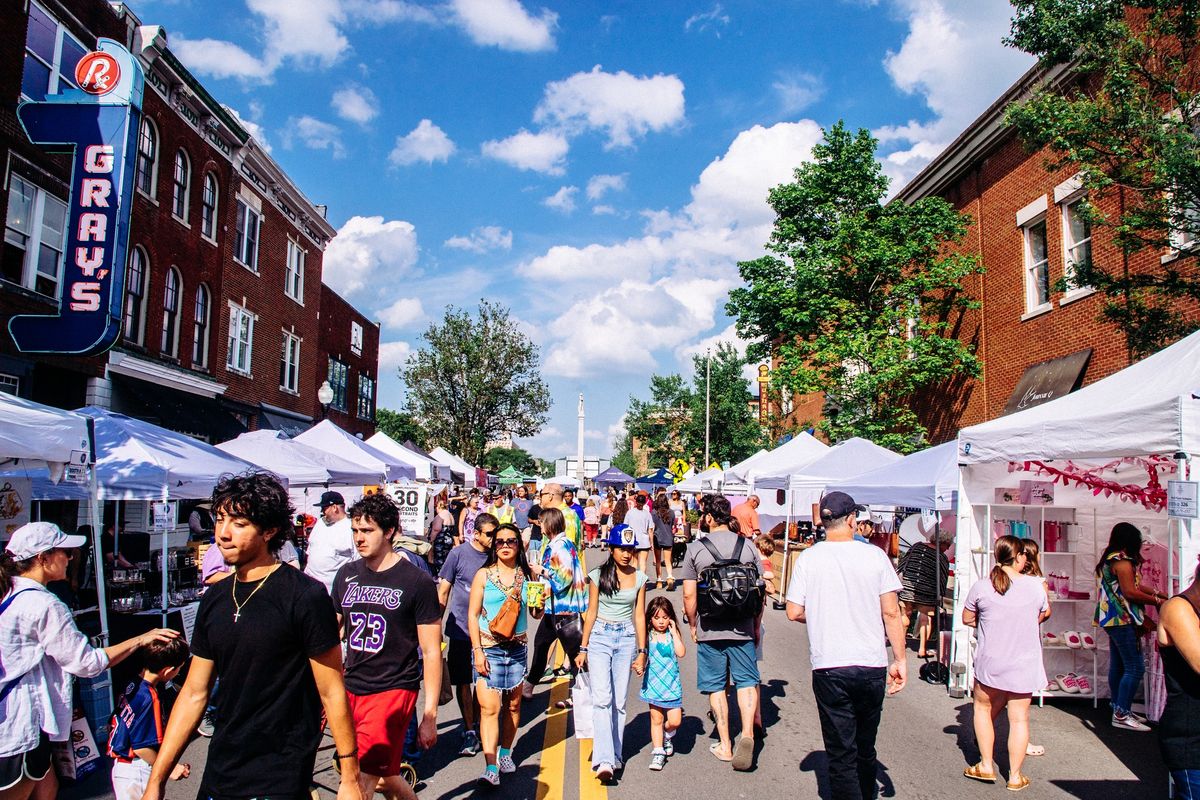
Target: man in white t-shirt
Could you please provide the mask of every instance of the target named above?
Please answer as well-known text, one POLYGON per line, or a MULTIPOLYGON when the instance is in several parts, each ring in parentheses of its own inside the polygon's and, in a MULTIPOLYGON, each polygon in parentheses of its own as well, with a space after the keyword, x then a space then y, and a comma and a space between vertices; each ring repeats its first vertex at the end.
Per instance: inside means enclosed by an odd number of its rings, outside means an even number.
POLYGON ((624 522, 634 533, 638 562, 638 569, 644 572, 652 545, 653 519, 647 505, 647 497, 645 493, 640 492, 635 495, 634 506, 627 511, 624 522))
POLYGON ((790 620, 807 623, 812 671, 812 681, 828 760, 831 795, 837 800, 875 800, 878 791, 875 741, 885 695, 898 693, 906 683, 905 633, 898 601, 901 582, 887 555, 878 547, 854 540, 855 517, 860 508, 843 492, 831 492, 821 499, 820 514, 827 538, 798 556, 787 593, 787 615, 790 620), (893 654, 890 665, 885 647, 885 633, 893 654))
POLYGON ((309 536, 308 557, 305 573, 323 584, 328 592, 332 589, 333 580, 341 566, 359 558, 354 542, 351 524, 346 512, 345 500, 339 492, 327 491, 322 494, 318 506, 321 511, 321 518, 313 528, 309 536))

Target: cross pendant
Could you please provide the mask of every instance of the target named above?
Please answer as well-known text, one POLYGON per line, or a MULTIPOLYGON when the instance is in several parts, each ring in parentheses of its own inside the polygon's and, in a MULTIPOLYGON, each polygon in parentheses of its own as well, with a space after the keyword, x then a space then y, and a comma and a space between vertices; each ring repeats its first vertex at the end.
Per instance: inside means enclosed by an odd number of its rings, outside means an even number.
POLYGON ((240 615, 240 610, 237 610, 233 616, 233 617, 235 623, 239 621, 240 615))

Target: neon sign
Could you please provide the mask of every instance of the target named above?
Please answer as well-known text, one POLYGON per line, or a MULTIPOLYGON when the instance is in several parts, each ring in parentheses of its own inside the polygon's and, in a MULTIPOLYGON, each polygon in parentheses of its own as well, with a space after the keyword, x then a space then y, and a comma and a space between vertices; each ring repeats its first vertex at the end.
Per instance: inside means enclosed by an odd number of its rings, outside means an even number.
POLYGON ((140 125, 144 78, 140 65, 127 49, 112 39, 99 39, 98 50, 81 58, 74 75, 81 88, 49 96, 43 101, 20 103, 17 116, 30 141, 47 149, 74 152, 61 298, 58 314, 13 316, 8 329, 19 352, 93 355, 109 350, 120 335, 137 138, 140 125))

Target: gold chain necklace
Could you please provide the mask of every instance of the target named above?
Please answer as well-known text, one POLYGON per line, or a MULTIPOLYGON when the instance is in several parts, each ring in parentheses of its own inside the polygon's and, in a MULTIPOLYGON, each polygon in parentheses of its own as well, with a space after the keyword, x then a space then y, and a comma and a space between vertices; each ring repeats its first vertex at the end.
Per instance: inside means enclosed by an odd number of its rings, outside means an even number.
POLYGON ((231 592, 232 599, 235 606, 235 613, 232 618, 236 624, 240 618, 240 611, 265 584, 269 578, 281 566, 278 562, 273 569, 264 577, 245 600, 239 603, 236 594, 236 588, 239 581, 233 576, 234 583, 231 592))

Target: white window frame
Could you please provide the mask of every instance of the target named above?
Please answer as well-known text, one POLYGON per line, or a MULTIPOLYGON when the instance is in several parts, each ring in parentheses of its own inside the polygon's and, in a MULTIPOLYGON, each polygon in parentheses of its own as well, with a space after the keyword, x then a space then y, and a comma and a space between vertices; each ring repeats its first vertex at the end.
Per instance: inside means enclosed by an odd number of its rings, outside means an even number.
MULTIPOLYGON (((1093 252, 1092 246, 1095 235, 1090 222, 1077 208, 1088 199, 1084 193, 1079 193, 1060 201, 1063 247, 1064 276, 1069 282, 1074 276, 1076 266, 1079 262, 1075 253, 1081 248, 1086 247, 1090 258, 1093 252), (1087 227, 1087 237, 1079 241, 1074 240, 1070 222, 1072 213, 1079 215, 1087 227)), ((1069 288, 1059 301, 1060 306, 1094 293, 1094 288, 1087 286, 1069 288)))
POLYGON ((1027 319, 1050 310, 1053 306, 1050 296, 1049 281, 1049 242, 1047 216, 1043 214, 1024 223, 1021 228, 1023 255, 1023 282, 1025 290, 1025 313, 1021 319, 1027 319), (1032 233, 1039 225, 1043 230, 1044 258, 1039 262, 1033 262, 1032 233), (1046 272, 1047 298, 1042 302, 1037 294, 1038 289, 1035 283, 1035 271, 1040 265, 1046 272))
MULTIPOLYGON (((12 227, 13 234, 27 237, 23 247, 25 253, 22 266, 20 286, 37 293, 37 278, 41 274, 38 269, 42 247, 45 246, 59 254, 56 263, 56 273, 53 277, 55 288, 53 295, 42 295, 56 299, 60 298, 63 280, 66 227, 69 223, 69 210, 65 202, 45 190, 32 181, 15 173, 10 173, 8 195, 9 208, 12 209, 12 192, 16 181, 32 190, 31 214, 28 223, 28 234, 12 227), (60 241, 56 243, 43 240, 45 211, 47 201, 55 203, 63 208, 63 233, 60 241)), ((15 247, 21 247, 9 235, 10 229, 6 219, 5 244, 15 247)))
POLYGON ((283 329, 280 379, 280 390, 299 396, 299 386, 301 366, 301 354, 302 338, 289 330, 283 329))
POLYGON ((304 274, 307 251, 295 240, 289 237, 287 241, 287 250, 285 268, 285 282, 284 291, 287 296, 302 306, 304 305, 304 274))
POLYGON ((164 356, 174 359, 178 357, 178 349, 180 333, 181 310, 185 293, 181 272, 173 266, 168 269, 164 279, 163 304, 163 317, 162 334, 160 342, 160 350, 164 356), (172 290, 171 283, 174 282, 174 310, 170 306, 172 290))
POLYGON ((351 320, 351 324, 350 351, 355 355, 361 355, 364 341, 364 328, 359 322, 351 320))
POLYGON ((233 302, 229 302, 229 326, 227 336, 227 354, 226 369, 237 374, 252 377, 252 361, 254 326, 258 316, 246 308, 233 302), (245 351, 244 363, 240 357, 242 341, 240 334, 242 329, 242 319, 247 320, 246 328, 245 351))
POLYGON ((367 421, 373 420, 372 406, 374 402, 376 387, 375 380, 366 374, 360 373, 358 377, 358 395, 356 405, 356 416, 360 419, 367 421), (366 402, 364 405, 364 384, 368 384, 371 390, 366 402))
POLYGON ((126 343, 143 346, 146 323, 146 310, 149 284, 150 262, 147 252, 140 246, 135 246, 128 251, 130 262, 137 256, 141 263, 141 284, 139 288, 139 294, 131 296, 137 297, 136 320, 136 330, 131 332, 129 328, 130 314, 130 302, 132 283, 129 279, 132 271, 127 268, 125 287, 122 309, 122 330, 126 343))
POLYGON ((0 393, 6 393, 14 395, 19 395, 20 385, 20 377, 7 373, 0 373, 0 393))
MULTIPOLYGON (((44 14, 55 23, 56 27, 54 55, 53 56, 54 63, 48 64, 39 56, 28 49, 27 40, 24 48, 25 58, 33 58, 49 68, 50 72, 49 81, 46 92, 47 96, 61 93, 67 88, 76 88, 73 74, 68 75, 62 73, 62 54, 64 38, 68 38, 76 44, 85 54, 94 48, 88 46, 68 31, 62 23, 40 3, 31 2, 30 7, 35 6, 44 14), (65 82, 66 88, 60 84, 65 82)), ((31 97, 22 91, 21 97, 28 100, 41 99, 31 97)))
POLYGON ((344 413, 349 413, 348 397, 349 393, 349 365, 330 355, 328 362, 327 377, 331 387, 334 391, 334 398, 330 403, 329 407, 344 413), (345 382, 334 381, 335 375, 339 370, 345 382), (341 399, 341 404, 338 403, 338 385, 342 386, 341 399), (341 369, 335 371, 335 365, 341 369))
POLYGON ((154 122, 147 116, 143 116, 139 129, 135 153, 135 188, 144 196, 156 202, 159 160, 161 152, 161 138, 154 122), (148 179, 149 187, 143 187, 140 178, 142 174, 141 166, 145 157, 142 150, 143 130, 149 131, 153 147, 153 151, 149 159, 148 179))
POLYGON ((220 184, 215 174, 211 172, 206 172, 202 184, 201 207, 201 236, 209 242, 216 243, 217 235, 217 223, 218 217, 220 184), (209 182, 212 186, 212 202, 211 209, 207 203, 209 182), (210 209, 212 214, 205 214, 210 209))
POLYGON ((212 293, 206 283, 197 284, 195 300, 192 305, 193 326, 192 368, 197 369, 206 369, 208 365, 210 332, 212 308, 212 293), (197 311, 203 307, 203 318, 201 321, 197 311), (200 359, 195 358, 199 349, 200 359))
POLYGON ((188 220, 190 209, 190 191, 192 167, 190 158, 185 150, 181 148, 177 151, 172 167, 172 216, 184 225, 190 227, 188 220), (180 184, 180 159, 182 159, 183 182, 180 184))
POLYGON ((237 201, 237 216, 235 236, 234 260, 252 272, 258 274, 257 258, 261 241, 261 211, 254 208, 245 198, 238 196, 237 201), (253 225, 253 252, 247 252, 251 225, 253 225))

